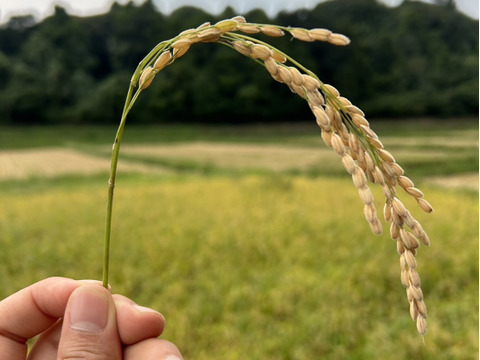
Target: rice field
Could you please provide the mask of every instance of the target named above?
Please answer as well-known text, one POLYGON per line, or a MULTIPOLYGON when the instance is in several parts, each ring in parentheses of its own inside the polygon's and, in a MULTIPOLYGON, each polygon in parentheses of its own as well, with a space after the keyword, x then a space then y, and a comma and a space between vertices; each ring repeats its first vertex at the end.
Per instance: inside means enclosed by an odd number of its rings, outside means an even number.
MULTIPOLYGON (((344 170, 336 154, 324 145, 315 124, 302 123, 298 125, 283 124, 279 126, 265 125, 218 127, 185 126, 133 127, 126 132, 126 143, 122 146, 120 172, 164 175, 189 172, 214 173, 264 173, 301 174, 311 176, 345 176, 344 170)), ((52 177, 70 175, 91 175, 108 173, 114 128, 87 128, 41 128, 25 129, 6 128, 0 130, 0 181, 41 177, 52 177)), ((452 123, 412 122, 399 123, 381 122, 375 127, 383 142, 407 171, 407 175, 420 177, 424 181, 448 187, 453 186, 478 190, 478 126, 475 119, 459 122, 455 128, 452 123)))
MULTIPOLYGON (((257 129, 239 141, 233 136, 179 136, 169 143, 150 141, 151 128, 142 139, 140 129, 133 129, 133 135, 122 150, 114 211, 111 277, 112 290, 163 312, 168 322, 163 336, 177 343, 187 359, 257 359, 478 359, 478 132, 476 128, 441 131, 418 131, 415 143, 406 126, 396 131, 389 125, 381 139, 415 181, 435 208, 434 214, 425 214, 405 198, 406 203, 428 233, 433 246, 420 248, 417 259, 428 310, 429 331, 423 343, 410 318, 395 245, 388 234, 373 236, 363 215, 363 204, 334 152, 324 146, 311 131, 265 133, 257 129), (435 166, 454 159, 461 164, 436 170, 435 166), (445 179, 460 179, 454 187, 445 179), (458 135, 457 142, 442 144, 458 135), (401 137, 408 139, 402 146, 401 137)), ((104 212, 108 163, 108 141, 84 141, 79 134, 61 145, 1 149, 1 170, 15 165, 25 175, 1 177, 0 247, 1 298, 41 278, 56 275, 78 278, 100 278, 101 271, 104 212), (27 163, 28 153, 36 158, 27 163)), ((373 190, 378 209, 382 207, 380 190, 373 190)))

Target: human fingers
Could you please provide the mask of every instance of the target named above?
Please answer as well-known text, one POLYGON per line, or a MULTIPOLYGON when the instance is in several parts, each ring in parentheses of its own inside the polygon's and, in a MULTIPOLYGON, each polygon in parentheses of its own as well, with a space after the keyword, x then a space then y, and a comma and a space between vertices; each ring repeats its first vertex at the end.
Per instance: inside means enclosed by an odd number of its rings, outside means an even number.
MULTIPOLYGON (((158 337, 163 331, 165 321, 163 316, 159 313, 151 309, 139 306, 128 298, 121 295, 113 295, 117 316, 117 326, 122 344, 129 345, 150 338, 158 337)), ((57 353, 62 325, 62 320, 58 320, 56 324, 44 332, 39 336, 29 354, 29 360, 44 359, 54 359, 57 353)))
POLYGON ((113 295, 114 300, 117 312, 117 324, 120 337, 123 344, 128 345, 133 344, 145 339, 158 337, 163 331, 165 323, 164 317, 157 311, 138 305, 130 299, 121 295, 113 295))
POLYGON ((72 279, 53 277, 41 281, 27 287, 8 297, 0 302, 0 360, 15 360, 19 359, 23 360, 26 358, 27 348, 26 341, 31 338, 41 333, 53 325, 59 318, 63 317, 68 300, 72 292, 82 284, 72 279))
POLYGON ((59 319, 55 324, 38 336, 33 346, 28 353, 28 360, 35 360, 56 359, 60 337, 63 321, 63 319, 59 319))
POLYGON ((160 339, 154 339, 150 338, 133 345, 127 346, 124 350, 124 360, 182 360, 183 358, 178 349, 174 344, 166 340, 160 339))
POLYGON ((120 339, 117 328, 115 304, 109 291, 101 286, 92 284, 85 284, 75 290, 69 298, 65 314, 58 351, 57 360, 72 359, 97 360, 118 360, 122 359, 122 348, 120 339))

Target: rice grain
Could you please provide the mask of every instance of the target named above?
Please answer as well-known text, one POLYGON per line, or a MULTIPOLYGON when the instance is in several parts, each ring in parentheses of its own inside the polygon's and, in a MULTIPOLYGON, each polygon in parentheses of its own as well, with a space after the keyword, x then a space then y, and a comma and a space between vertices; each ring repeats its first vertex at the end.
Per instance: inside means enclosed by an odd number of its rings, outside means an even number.
POLYGON ((288 30, 293 37, 301 41, 308 42, 312 42, 315 40, 308 34, 310 33, 306 30, 301 28, 295 28, 291 29, 288 29, 288 30))
POLYGON ((155 62, 153 67, 157 72, 161 70, 169 64, 172 59, 172 55, 170 51, 164 51, 157 59, 155 62))
POLYGON ((348 45, 350 43, 350 39, 344 35, 343 34, 333 33, 329 35, 327 41, 333 45, 342 46, 348 45))
POLYGON ((333 33, 330 30, 321 28, 316 28, 308 31, 309 34, 312 39, 319 41, 328 41, 329 36, 333 33))
POLYGON ((281 37, 285 35, 285 33, 280 29, 276 27, 272 26, 263 26, 260 28, 262 33, 268 36, 273 37, 281 37))
POLYGON ((149 87, 153 80, 155 75, 154 70, 152 67, 148 67, 143 70, 139 80, 139 88, 143 90, 149 87))

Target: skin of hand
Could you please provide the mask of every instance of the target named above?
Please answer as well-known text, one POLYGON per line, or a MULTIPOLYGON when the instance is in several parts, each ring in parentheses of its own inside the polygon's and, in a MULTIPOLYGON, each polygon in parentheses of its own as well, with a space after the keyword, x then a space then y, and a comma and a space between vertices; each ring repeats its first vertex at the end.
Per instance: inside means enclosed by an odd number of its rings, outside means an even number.
POLYGON ((165 320, 161 314, 151 309, 137 305, 129 298, 119 295, 113 295, 97 281, 78 281, 66 278, 52 277, 38 282, 25 288, 10 296, 0 302, 0 360, 26 360, 55 360, 75 359, 96 360, 181 360, 182 356, 176 346, 170 342, 156 338, 163 332, 165 320), (33 347, 29 353, 26 341, 38 335, 33 347))

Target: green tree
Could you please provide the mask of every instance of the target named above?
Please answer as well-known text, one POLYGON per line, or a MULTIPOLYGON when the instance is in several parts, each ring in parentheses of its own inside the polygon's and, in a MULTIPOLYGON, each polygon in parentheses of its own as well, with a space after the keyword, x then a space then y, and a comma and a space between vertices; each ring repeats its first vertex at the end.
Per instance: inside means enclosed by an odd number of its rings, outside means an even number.
MULTIPOLYGON (((389 8, 374 0, 334 0, 320 3, 312 11, 300 10, 290 13, 281 12, 275 19, 269 19, 264 11, 256 10, 245 15, 250 22, 281 24, 308 28, 323 27, 348 35, 353 43, 347 47, 336 47, 322 43, 305 44, 288 38, 267 39, 314 71, 324 82, 332 84, 364 110, 368 116, 453 116, 478 114, 478 22, 457 12, 451 0, 440 0, 433 4, 406 0, 399 7, 389 8)), ((183 7, 166 16, 156 12, 152 0, 148 0, 140 5, 115 3, 107 14, 88 18, 70 17, 63 8, 57 6, 54 15, 35 25, 31 16, 12 18, 0 31, 0 122, 16 124, 23 123, 117 123, 131 74, 145 54, 160 41, 173 37, 185 29, 195 27, 206 21, 213 22, 236 15, 230 7, 217 17, 192 7, 183 7)), ((276 83, 258 65, 227 48, 209 44, 193 46, 187 55, 158 75, 159 80, 143 95, 130 119, 139 123, 161 121, 266 121, 311 118, 307 108, 283 86, 276 83)))

